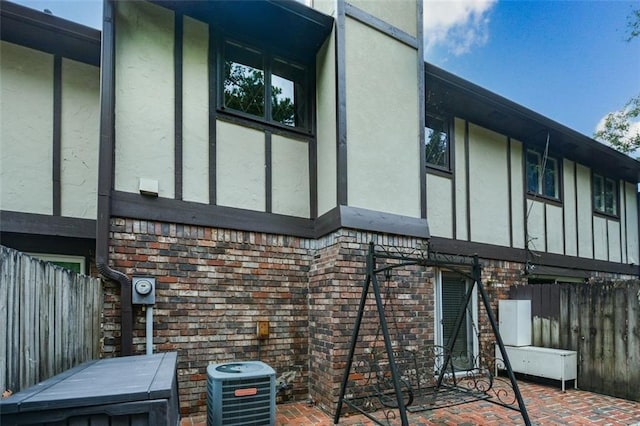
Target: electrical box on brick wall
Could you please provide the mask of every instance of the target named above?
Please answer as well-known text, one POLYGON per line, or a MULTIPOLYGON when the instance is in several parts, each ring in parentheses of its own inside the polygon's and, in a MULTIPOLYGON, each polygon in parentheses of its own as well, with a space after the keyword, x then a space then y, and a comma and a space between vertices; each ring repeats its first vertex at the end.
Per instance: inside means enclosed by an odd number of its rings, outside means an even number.
POLYGON ((151 277, 135 277, 135 275, 132 279, 132 304, 138 304, 151 305, 155 304, 155 292, 156 282, 155 278, 151 277))

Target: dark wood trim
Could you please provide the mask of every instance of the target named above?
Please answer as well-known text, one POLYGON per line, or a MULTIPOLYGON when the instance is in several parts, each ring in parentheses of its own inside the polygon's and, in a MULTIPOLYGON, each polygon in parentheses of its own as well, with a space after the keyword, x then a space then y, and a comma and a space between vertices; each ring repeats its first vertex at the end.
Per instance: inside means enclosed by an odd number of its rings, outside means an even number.
POLYGON ((270 213, 247 210, 222 206, 215 206, 193 202, 161 198, 150 198, 138 194, 115 191, 112 194, 114 216, 138 218, 199 226, 215 227, 248 231, 281 234, 309 238, 315 238, 314 225, 314 220, 270 213))
POLYGON ((579 234, 580 236, 579 227, 579 220, 578 195, 577 172, 577 163, 573 160, 574 170, 574 193, 575 215, 575 227, 576 233, 575 237, 576 241, 576 255, 580 255, 580 241, 579 234))
POLYGON ((318 198, 317 155, 317 140, 315 137, 308 146, 309 177, 310 189, 309 198, 310 196, 310 218, 318 218, 318 198))
POLYGON ((347 144, 347 124, 346 93, 346 69, 345 22, 346 18, 345 13, 345 0, 337 0, 337 8, 335 41, 336 57, 336 110, 337 168, 337 205, 348 205, 347 144))
POLYGON ((526 145, 523 141, 521 144, 522 153, 521 158, 521 166, 523 173, 521 185, 522 185, 523 195, 522 199, 523 207, 523 216, 524 238, 524 246, 525 250, 529 251, 529 229, 528 225, 529 215, 527 192, 527 180, 526 157, 526 145))
POLYGON ((422 238, 430 238, 427 220, 422 218, 416 218, 358 208, 347 206, 340 206, 340 218, 342 227, 368 231, 422 238))
POLYGON ((559 207, 563 207, 563 203, 561 200, 553 198, 548 197, 541 194, 530 192, 525 192, 525 197, 530 200, 542 202, 542 203, 547 204, 553 205, 559 207))
POLYGON ((471 241, 471 217, 470 194, 470 155, 469 151, 470 143, 469 139, 470 137, 469 126, 469 122, 465 119, 465 132, 464 136, 465 154, 465 183, 466 187, 465 191, 466 201, 466 219, 467 241, 471 241))
POLYGON ((61 142, 62 87, 62 57, 58 54, 54 55, 53 72, 53 120, 52 167, 52 214, 55 216, 61 216, 61 161, 62 149, 61 142))
POLYGON ((622 226, 620 226, 620 236, 621 252, 621 256, 623 256, 620 261, 628 262, 628 226, 627 205, 626 182, 623 182, 623 187, 622 191, 624 204, 624 235, 623 233, 622 226), (624 243, 624 257, 623 252, 622 240, 623 234, 625 238, 624 243))
POLYGON ((311 134, 294 131, 293 129, 289 130, 284 128, 273 126, 268 123, 253 120, 237 115, 221 111, 217 111, 217 120, 238 125, 260 131, 261 132, 268 131, 272 134, 299 141, 308 142, 312 141, 315 137, 311 134))
POLYGON ((60 236, 76 238, 86 238, 95 239, 96 235, 96 220, 38 214, 18 212, 2 210, 0 213, 0 232, 6 232, 55 236, 60 236))
POLYGON ((610 251, 611 247, 610 240, 609 229, 608 222, 609 224, 609 219, 606 219, 605 222, 606 239, 607 255, 607 259, 609 262, 610 258, 610 251))
MULTIPOLYGON (((420 196, 421 218, 427 218, 427 199, 426 176, 425 172, 426 168, 426 157, 425 136, 426 114, 425 68, 424 59, 423 16, 424 12, 423 0, 418 0, 416 5, 417 9, 417 20, 416 24, 418 65, 418 83, 419 129, 419 144, 420 166, 420 196)), ((448 141, 450 145, 451 137, 448 141)), ((453 222, 455 228, 455 218, 453 222)), ((455 205, 453 211, 455 214, 455 205)))
POLYGON ((543 202, 543 221, 544 243, 544 251, 548 253, 548 234, 549 236, 547 223, 548 222, 547 213, 548 215, 547 208, 547 204, 543 202))
MULTIPOLYGON (((448 239, 437 237, 431 237, 431 246, 435 251, 447 254, 462 255, 473 255, 477 254, 480 258, 487 259, 517 262, 522 263, 524 268, 525 259, 527 258, 526 249, 520 249, 481 243, 448 239)), ((640 275, 640 266, 634 265, 598 260, 573 256, 567 256, 560 254, 537 252, 541 255, 535 259, 535 265, 558 267, 577 270, 600 271, 621 274, 640 275)))
POLYGON ((272 187, 273 189, 272 180, 272 136, 269 131, 265 131, 265 209, 267 213, 272 213, 272 187))
POLYGON ((94 256, 96 243, 94 238, 86 238, 59 236, 55 236, 39 234, 5 232, 0 232, 0 237, 3 246, 8 247, 24 252, 42 253, 62 255, 84 256, 87 268, 85 273, 89 274, 89 264, 95 262, 94 256))
POLYGON ((590 216, 591 220, 591 232, 592 254, 592 258, 596 259, 595 246, 595 218, 594 211, 595 213, 594 204, 594 190, 593 185, 594 187, 593 176, 593 171, 591 168, 589 175, 590 181, 590 200, 591 212, 590 216))
POLYGON ((180 13, 176 12, 174 16, 175 21, 174 26, 174 124, 174 152, 174 175, 174 198, 180 200, 183 198, 183 70, 184 16, 180 13))
POLYGON ((217 66, 219 59, 218 54, 218 50, 216 42, 216 33, 210 24, 209 29, 208 60, 209 107, 208 115, 209 119, 209 204, 214 205, 217 203, 217 172, 216 168, 217 162, 217 105, 218 101, 217 86, 217 66))
POLYGON ((508 206, 509 204, 508 219, 510 232, 509 233, 509 246, 513 248, 513 236, 514 232, 513 225, 513 208, 512 185, 512 178, 513 180, 512 171, 511 157, 512 147, 512 141, 510 137, 507 137, 507 173, 508 195, 508 206))
POLYGON ((384 21, 349 3, 345 3, 345 10, 346 16, 350 17, 367 26, 381 32, 410 47, 411 47, 417 50, 420 42, 414 37, 402 30, 384 21))
POLYGON ((456 164, 456 143, 455 118, 451 118, 449 126, 451 130, 449 140, 449 157, 450 155, 449 164, 452 172, 451 179, 451 188, 452 212, 453 216, 452 225, 452 232, 453 238, 458 239, 457 214, 457 198, 456 187, 457 183, 456 164))
POLYGON ((565 162, 564 164, 565 159, 562 157, 561 162, 562 176, 559 182, 559 186, 560 185, 563 203, 562 210, 562 236, 563 250, 563 254, 566 255, 567 251, 567 236, 565 212, 566 211, 565 202, 566 192, 564 189, 564 170, 565 162))
POLYGON ((443 170, 442 169, 434 168, 427 166, 425 172, 427 174, 428 174, 445 178, 452 179, 454 174, 452 172, 443 170))
POLYGON ((328 234, 341 228, 340 215, 340 207, 335 207, 316 219, 314 228, 315 232, 315 238, 319 238, 324 236, 328 234))

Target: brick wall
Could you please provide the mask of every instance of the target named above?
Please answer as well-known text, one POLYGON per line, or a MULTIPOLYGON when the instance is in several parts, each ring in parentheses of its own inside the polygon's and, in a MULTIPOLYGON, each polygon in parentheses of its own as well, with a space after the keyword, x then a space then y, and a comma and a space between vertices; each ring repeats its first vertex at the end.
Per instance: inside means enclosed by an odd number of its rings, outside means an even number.
MULTIPOLYGON (((309 241, 288 237, 118 218, 112 220, 111 259, 113 267, 129 275, 148 275, 157 277, 156 305, 154 311, 154 351, 178 351, 178 373, 182 415, 206 412, 206 367, 211 363, 259 359, 271 365, 279 375, 293 370, 298 374, 288 396, 299 399, 307 397, 308 353, 308 299, 309 241), (261 343, 256 337, 257 320, 268 320, 270 324, 270 337, 261 343)), ((105 287, 104 351, 107 356, 119 352, 119 290, 115 284, 105 287)), ((134 354, 142 354, 145 350, 145 329, 143 308, 136 306, 134 310, 134 354)))
MULTIPOLYGON (((112 222, 110 254, 113 267, 129 275, 149 275, 158 278, 154 322, 154 351, 178 351, 181 412, 185 416, 206 411, 206 367, 211 363, 259 359, 273 366, 278 375, 291 371, 297 372, 292 387, 282 394, 287 399, 303 400, 309 397, 329 413, 334 411, 347 358, 349 345, 366 274, 366 257, 370 240, 395 253, 413 254, 424 240, 341 229, 316 241, 284 236, 116 218, 112 222), (262 342, 255 337, 257 320, 267 320, 270 324, 270 337, 262 342)), ((392 340, 395 346, 429 350, 434 341, 434 269, 415 266, 394 269, 388 281, 382 273, 378 277, 392 340)), ((509 286, 526 283, 521 263, 482 260, 482 278, 495 316, 499 299, 508 297, 509 286)), ((103 355, 113 357, 119 353, 120 335, 120 308, 119 285, 105 282, 103 355)), ((384 345, 372 291, 369 292, 355 357, 384 345)), ((481 351, 492 354, 495 339, 480 297, 478 297, 478 323, 481 351)), ((134 352, 141 355, 145 349, 145 309, 136 305, 134 309, 134 352)), ((377 266, 389 265, 395 261, 380 261, 377 266)))

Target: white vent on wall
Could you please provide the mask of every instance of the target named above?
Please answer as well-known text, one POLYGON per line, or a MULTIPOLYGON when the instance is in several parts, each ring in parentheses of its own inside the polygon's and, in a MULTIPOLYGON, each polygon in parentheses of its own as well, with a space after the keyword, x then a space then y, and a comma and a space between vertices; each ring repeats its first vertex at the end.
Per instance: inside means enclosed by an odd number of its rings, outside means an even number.
POLYGON ((268 365, 259 361, 249 361, 221 364, 210 364, 207 369, 207 398, 208 402, 207 413, 207 426, 256 426, 261 425, 270 426, 275 425, 275 371, 268 365))

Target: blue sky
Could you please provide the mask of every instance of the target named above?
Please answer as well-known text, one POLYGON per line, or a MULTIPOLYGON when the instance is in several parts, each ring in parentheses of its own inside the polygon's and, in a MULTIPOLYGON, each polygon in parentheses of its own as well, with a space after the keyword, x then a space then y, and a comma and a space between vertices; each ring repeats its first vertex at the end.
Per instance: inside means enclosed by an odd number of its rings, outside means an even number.
MULTIPOLYGON (((425 22, 426 60, 444 69, 589 136, 593 134, 599 122, 607 113, 620 109, 631 97, 640 93, 640 37, 626 43, 626 21, 632 10, 640 7, 640 0, 554 0, 524 1, 424 0, 425 22)), ((48 8, 57 16, 98 28, 101 24, 102 1, 98 0, 13 0, 18 3, 41 10, 48 8)))

